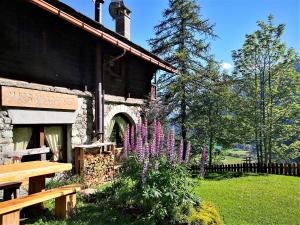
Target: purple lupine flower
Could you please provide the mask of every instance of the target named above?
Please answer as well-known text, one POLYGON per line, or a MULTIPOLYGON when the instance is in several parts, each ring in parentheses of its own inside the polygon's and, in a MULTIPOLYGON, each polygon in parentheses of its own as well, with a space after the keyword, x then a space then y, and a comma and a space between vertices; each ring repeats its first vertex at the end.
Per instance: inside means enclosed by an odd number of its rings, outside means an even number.
POLYGON ((191 149, 191 143, 189 142, 188 141, 187 148, 185 161, 186 163, 189 162, 190 155, 191 149))
POLYGON ((140 118, 136 127, 136 129, 137 135, 141 135, 142 131, 142 129, 141 118, 140 118))
POLYGON ((170 138, 170 149, 169 156, 170 154, 169 159, 171 161, 173 161, 174 157, 175 140, 175 131, 174 126, 171 131, 170 138))
POLYGON ((140 133, 137 138, 136 150, 136 154, 138 155, 140 161, 144 160, 143 159, 144 152, 143 151, 143 145, 141 135, 140 133))
POLYGON ((145 118, 143 123, 142 126, 142 133, 143 143, 146 143, 148 140, 148 122, 146 118, 145 118))
POLYGON ((129 129, 129 125, 128 127, 127 125, 124 137, 124 155, 127 159, 128 155, 128 152, 130 147, 129 138, 130 133, 129 129))
POLYGON ((183 159, 183 140, 181 139, 178 152, 178 159, 177 159, 179 163, 181 163, 183 159))
POLYGON ((152 140, 152 156, 153 158, 157 156, 157 151, 156 140, 154 137, 152 140))
POLYGON ((154 121, 156 122, 155 125, 155 131, 156 147, 156 152, 158 156, 160 153, 160 125, 159 121, 154 121))
POLYGON ((130 142, 131 150, 134 150, 135 148, 135 127, 133 124, 131 127, 130 142))
POLYGON ((160 150, 158 150, 160 155, 163 155, 164 151, 164 132, 163 127, 159 121, 157 125, 158 135, 157 133, 158 139, 158 149, 160 150))
POLYGON ((144 160, 148 160, 150 157, 150 149, 149 149, 151 145, 150 145, 147 143, 145 143, 144 148, 144 158, 143 156, 144 160))
POLYGON ((171 146, 171 136, 169 132, 167 135, 167 154, 168 160, 170 160, 170 156, 171 146))
POLYGON ((204 177, 205 173, 205 169, 206 157, 206 149, 205 145, 203 145, 202 152, 201 160, 200 169, 200 176, 203 177, 204 177))

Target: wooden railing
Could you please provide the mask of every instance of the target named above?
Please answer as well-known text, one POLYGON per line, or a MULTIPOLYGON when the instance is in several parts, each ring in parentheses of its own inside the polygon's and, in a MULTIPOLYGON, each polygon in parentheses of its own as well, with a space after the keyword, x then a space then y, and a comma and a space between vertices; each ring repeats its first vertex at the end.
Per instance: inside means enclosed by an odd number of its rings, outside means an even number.
MULTIPOLYGON (((221 173, 228 172, 249 173, 260 173, 275 174, 291 176, 300 176, 300 164, 292 163, 288 164, 278 163, 265 164, 251 163, 244 163, 242 164, 238 164, 218 165, 206 166, 206 172, 211 173, 221 173)), ((199 170, 201 169, 197 166, 192 166, 193 171, 199 170)))

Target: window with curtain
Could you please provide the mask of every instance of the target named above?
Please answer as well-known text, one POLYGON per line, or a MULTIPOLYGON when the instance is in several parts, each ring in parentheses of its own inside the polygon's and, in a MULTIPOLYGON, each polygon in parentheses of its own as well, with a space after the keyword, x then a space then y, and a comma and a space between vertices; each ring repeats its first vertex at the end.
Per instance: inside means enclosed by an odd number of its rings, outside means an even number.
POLYGON ((45 137, 53 154, 53 161, 58 161, 63 159, 62 149, 63 147, 63 127, 59 126, 51 126, 47 127, 44 127, 44 131, 45 137))
POLYGON ((26 150, 29 142, 31 138, 32 134, 32 128, 28 127, 21 127, 19 128, 14 128, 13 131, 13 139, 14 149, 15 151, 19 151, 26 150))

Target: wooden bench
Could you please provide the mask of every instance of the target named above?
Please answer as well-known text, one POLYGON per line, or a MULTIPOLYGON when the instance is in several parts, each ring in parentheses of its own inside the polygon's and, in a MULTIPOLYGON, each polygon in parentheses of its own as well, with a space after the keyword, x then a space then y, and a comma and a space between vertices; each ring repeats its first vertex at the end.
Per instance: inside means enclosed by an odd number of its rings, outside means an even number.
POLYGON ((20 187, 22 183, 23 182, 6 182, 4 183, 0 183, 0 190, 3 190, 3 199, 4 201, 11 200, 11 198, 13 194, 14 198, 17 198, 18 196, 18 190, 20 187))
POLYGON ((22 208, 30 206, 50 200, 55 198, 55 216, 59 218, 68 218, 74 213, 74 209, 76 205, 76 192, 81 191, 81 185, 77 184, 72 184, 74 185, 70 185, 34 194, 28 196, 7 201, 0 203, 0 225, 20 225, 20 211, 22 208))

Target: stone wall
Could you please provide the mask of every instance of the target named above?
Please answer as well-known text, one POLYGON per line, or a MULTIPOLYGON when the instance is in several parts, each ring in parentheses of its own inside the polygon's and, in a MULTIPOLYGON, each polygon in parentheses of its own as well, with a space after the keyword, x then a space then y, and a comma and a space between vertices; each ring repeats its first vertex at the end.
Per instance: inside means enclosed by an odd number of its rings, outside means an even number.
POLYGON ((81 97, 79 98, 78 99, 78 106, 79 106, 75 113, 76 117, 75 123, 73 124, 72 125, 72 136, 71 141, 72 147, 73 149, 76 145, 85 144, 89 144, 92 142, 93 132, 94 111, 94 102, 92 97, 81 97))
POLYGON ((7 112, 6 108, 0 108, 0 133, 1 131, 0 140, 0 165, 4 163, 6 157, 5 154, 8 150, 12 150, 13 148, 13 125, 11 124, 11 120, 8 116, 8 112, 7 112))

